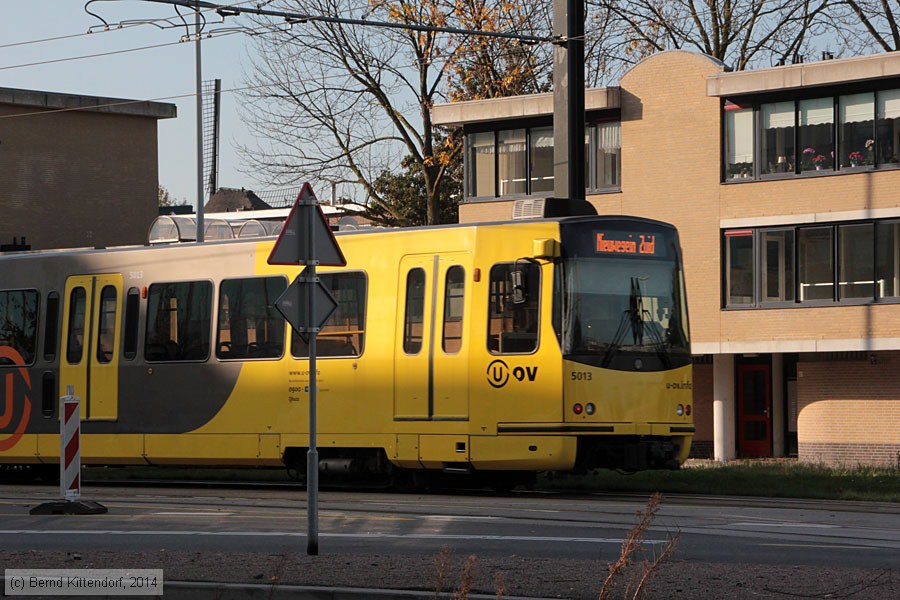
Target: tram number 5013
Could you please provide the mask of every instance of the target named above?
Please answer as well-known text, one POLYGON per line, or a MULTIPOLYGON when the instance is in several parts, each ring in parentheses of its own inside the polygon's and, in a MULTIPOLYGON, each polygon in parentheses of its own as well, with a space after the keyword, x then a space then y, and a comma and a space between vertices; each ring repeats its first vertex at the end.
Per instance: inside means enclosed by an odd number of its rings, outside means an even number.
POLYGON ((572 371, 571 374, 571 379, 574 381, 588 381, 592 380, 592 372, 576 371, 572 371))

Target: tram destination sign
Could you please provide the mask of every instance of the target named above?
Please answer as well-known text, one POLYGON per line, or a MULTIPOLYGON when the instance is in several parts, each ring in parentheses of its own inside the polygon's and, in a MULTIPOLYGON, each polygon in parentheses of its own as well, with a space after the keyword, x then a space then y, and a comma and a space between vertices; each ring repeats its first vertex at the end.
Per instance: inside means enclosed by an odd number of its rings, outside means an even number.
POLYGON ((658 256, 657 234, 621 231, 597 231, 595 235, 595 253, 603 254, 658 256))

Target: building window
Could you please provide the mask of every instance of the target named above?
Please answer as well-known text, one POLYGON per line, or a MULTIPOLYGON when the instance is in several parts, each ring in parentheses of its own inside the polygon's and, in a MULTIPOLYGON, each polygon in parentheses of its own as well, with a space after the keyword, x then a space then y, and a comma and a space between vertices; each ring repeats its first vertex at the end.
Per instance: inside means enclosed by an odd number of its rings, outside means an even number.
POLYGON ((823 300, 834 300, 834 292, 833 227, 828 227, 799 228, 798 235, 798 266, 800 301, 823 300))
POLYGON ((494 131, 489 132, 473 133, 466 135, 468 176, 468 195, 475 197, 493 197, 495 193, 495 175, 496 171, 494 131))
POLYGON ((753 109, 741 107, 731 103, 725 105, 725 160, 726 168, 725 177, 731 179, 745 179, 753 177, 753 109))
POLYGON ((872 299, 874 295, 874 232, 872 223, 842 225, 838 227, 838 289, 839 299, 852 299, 863 298, 872 299))
POLYGON ((723 303, 726 308, 752 307, 807 303, 822 304, 828 302, 855 304, 865 301, 871 302, 900 300, 900 220, 839 223, 832 225, 801 226, 754 230, 748 229, 724 231, 724 268, 723 303))
POLYGON ((876 240, 877 254, 876 270, 877 284, 876 290, 879 298, 900 298, 900 222, 882 222, 877 224, 877 236, 876 240))
POLYGON ((498 132, 497 140, 499 191, 499 196, 504 196, 527 193, 526 130, 522 129, 502 130, 498 132))
POLYGON ((900 89, 878 91, 876 103, 876 116, 877 122, 876 145, 879 164, 900 164, 900 89))
POLYGON ((800 167, 801 172, 834 169, 834 107, 832 98, 820 98, 818 99, 803 100, 798 103, 799 139, 799 147, 801 148, 800 167))
POLYGON ((841 169, 873 165, 875 156, 874 123, 874 93, 862 93, 839 97, 840 123, 840 140, 839 165, 841 169))
POLYGON ((753 303, 753 243, 752 230, 736 230, 725 232, 726 288, 727 300, 725 305, 732 306, 749 305, 753 303))
POLYGON ((554 165, 553 160, 554 146, 553 127, 542 127, 531 129, 529 138, 530 142, 530 177, 531 189, 529 193, 552 192, 554 188, 554 165))
POLYGON ((778 102, 769 104, 763 104, 760 109, 761 115, 762 136, 761 140, 762 172, 766 174, 776 174, 794 172, 795 148, 794 133, 795 115, 794 102, 778 102))
POLYGON ((827 173, 842 170, 900 166, 900 90, 884 90, 830 97, 763 103, 754 108, 749 102, 726 101, 724 105, 723 126, 723 177, 725 182, 758 178, 754 171, 754 156, 759 159, 758 175, 762 177, 827 173), (758 125, 754 124, 754 113, 759 110, 758 125))
POLYGON ((761 232, 760 237, 762 248, 762 266, 761 270, 762 280, 762 302, 794 302, 794 267, 795 255, 793 230, 774 230, 761 232))
MULTIPOLYGON (((552 125, 466 133, 466 198, 486 198, 552 194, 554 187, 554 137, 552 125)), ((621 130, 619 121, 606 121, 585 126, 585 190, 602 191, 619 188, 621 176, 621 130)))
MULTIPOLYGON (((597 189, 616 188, 620 186, 621 129, 619 121, 597 123, 596 128, 596 160, 597 164, 596 179, 592 185, 589 181, 588 186, 597 189)), ((586 157, 590 156, 589 147, 586 151, 586 157)))

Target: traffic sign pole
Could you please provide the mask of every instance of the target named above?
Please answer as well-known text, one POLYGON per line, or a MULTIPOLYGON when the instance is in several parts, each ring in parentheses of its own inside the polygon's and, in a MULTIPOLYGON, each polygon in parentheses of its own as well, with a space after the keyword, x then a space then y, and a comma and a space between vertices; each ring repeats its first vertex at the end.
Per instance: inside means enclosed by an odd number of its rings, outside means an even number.
POLYGON ((308 497, 307 554, 318 555, 318 454, 316 445, 317 431, 317 387, 316 344, 317 334, 337 307, 337 303, 329 290, 322 285, 316 272, 316 266, 346 266, 346 261, 339 247, 310 186, 307 182, 299 194, 267 261, 269 265, 307 265, 275 303, 276 308, 308 345, 309 353, 309 447, 307 457, 307 493, 308 497))
MULTIPOLYGON (((309 330, 309 427, 309 445, 307 461, 307 484, 308 504, 307 527, 308 531, 307 540, 307 555, 318 555, 318 455, 316 443, 317 431, 317 377, 316 344, 319 325, 312 322, 312 315, 316 315, 315 306, 316 286, 319 282, 316 272, 316 260, 309 260, 308 270, 311 281, 307 288, 309 313, 310 317, 309 330)), ((309 256, 315 257, 315 221, 307 218, 308 248, 309 256)))

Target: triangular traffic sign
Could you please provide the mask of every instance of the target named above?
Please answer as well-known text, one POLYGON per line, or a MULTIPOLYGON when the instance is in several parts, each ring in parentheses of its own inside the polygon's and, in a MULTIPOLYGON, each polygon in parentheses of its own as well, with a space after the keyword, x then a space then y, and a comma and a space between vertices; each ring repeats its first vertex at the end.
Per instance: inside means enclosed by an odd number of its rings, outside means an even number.
POLYGON ((286 220, 281 233, 275 243, 267 260, 269 265, 292 265, 313 264, 312 261, 321 266, 346 266, 346 261, 308 181, 303 186, 286 220), (310 230, 314 232, 314 248, 309 247, 310 230))

